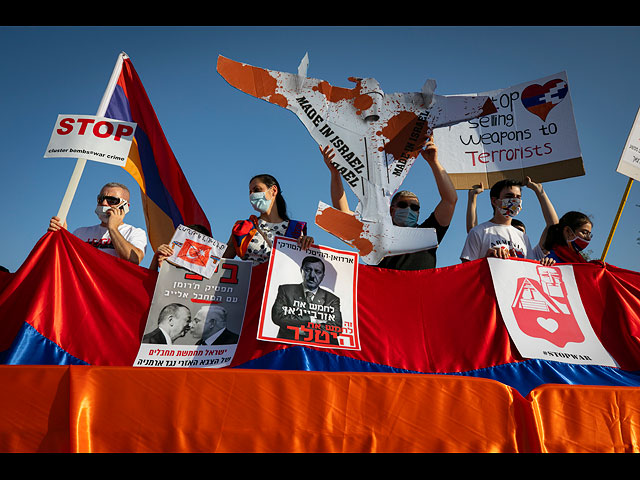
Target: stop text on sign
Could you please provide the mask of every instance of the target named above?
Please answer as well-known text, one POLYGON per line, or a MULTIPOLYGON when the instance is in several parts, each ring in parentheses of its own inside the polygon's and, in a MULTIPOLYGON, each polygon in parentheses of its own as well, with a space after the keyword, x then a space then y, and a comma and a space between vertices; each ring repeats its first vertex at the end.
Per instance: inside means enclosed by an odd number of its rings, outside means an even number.
POLYGON ((103 117, 82 115, 59 115, 53 130, 50 141, 44 156, 49 157, 63 157, 80 158, 123 166, 126 162, 136 129, 136 124, 103 117))

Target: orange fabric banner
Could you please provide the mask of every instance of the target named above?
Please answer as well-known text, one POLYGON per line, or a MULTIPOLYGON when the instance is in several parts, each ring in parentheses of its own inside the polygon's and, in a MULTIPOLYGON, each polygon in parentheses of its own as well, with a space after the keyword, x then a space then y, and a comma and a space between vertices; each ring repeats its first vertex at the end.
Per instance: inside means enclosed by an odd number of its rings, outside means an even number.
POLYGON ((228 369, 159 369, 122 367, 58 366, 0 366, 0 383, 13 387, 4 389, 0 397, 0 452, 100 452, 104 453, 157 452, 306 452, 311 453, 348 452, 637 452, 640 448, 638 436, 640 389, 632 387, 595 387, 548 385, 537 388, 525 399, 512 388, 492 380, 453 376, 372 373, 346 373, 228 369))

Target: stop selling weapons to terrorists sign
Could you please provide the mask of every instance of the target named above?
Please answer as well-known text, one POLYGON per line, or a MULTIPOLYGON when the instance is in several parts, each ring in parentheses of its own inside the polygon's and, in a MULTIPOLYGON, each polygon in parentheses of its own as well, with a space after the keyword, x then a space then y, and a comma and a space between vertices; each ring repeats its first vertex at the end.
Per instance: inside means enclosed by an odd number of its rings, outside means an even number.
POLYGON ((500 179, 509 178, 522 181, 527 176, 537 183, 585 175, 572 106, 571 93, 566 73, 562 72, 557 74, 503 89, 478 94, 490 97, 498 112, 447 127, 434 130, 434 140, 438 148, 439 157, 457 189, 465 189, 481 184, 487 189, 500 179))

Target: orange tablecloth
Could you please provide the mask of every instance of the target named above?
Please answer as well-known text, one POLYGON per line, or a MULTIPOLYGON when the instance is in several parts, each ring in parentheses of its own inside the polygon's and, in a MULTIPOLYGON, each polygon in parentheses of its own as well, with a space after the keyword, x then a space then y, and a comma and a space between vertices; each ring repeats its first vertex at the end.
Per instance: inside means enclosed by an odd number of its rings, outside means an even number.
POLYGON ((0 451, 5 452, 635 452, 640 450, 640 389, 631 387, 596 387, 549 385, 537 388, 525 399, 512 388, 491 380, 445 375, 336 373, 233 369, 161 369, 121 367, 63 366, 4 366, 0 368, 2 391, 0 395, 0 451))

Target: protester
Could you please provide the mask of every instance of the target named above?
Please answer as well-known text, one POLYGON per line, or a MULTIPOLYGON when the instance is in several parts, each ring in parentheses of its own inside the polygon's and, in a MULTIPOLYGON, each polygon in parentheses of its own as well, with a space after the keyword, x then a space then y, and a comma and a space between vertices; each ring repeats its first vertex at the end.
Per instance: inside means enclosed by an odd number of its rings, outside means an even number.
MULTIPOLYGON (((164 260, 172 256, 174 253, 173 247, 169 244, 162 244, 158 246, 158 247, 151 261, 149 266, 149 270, 158 271, 160 268, 164 260)), ((187 225, 186 227, 198 232, 209 237, 212 237, 211 232, 205 227, 201 225, 194 224, 192 225, 187 225)))
POLYGON ((533 190, 539 201, 546 224, 545 228, 537 245, 532 248, 528 236, 522 229, 515 228, 512 223, 513 217, 521 211, 522 207, 521 183, 514 180, 507 179, 499 181, 491 188, 490 199, 494 214, 490 220, 473 227, 469 232, 461 256, 463 262, 485 257, 512 258, 526 258, 539 260, 545 264, 554 263, 547 256, 542 247, 548 227, 558 221, 554 207, 544 191, 542 185, 531 181, 530 177, 526 177, 524 185, 533 190))
MULTIPOLYGON (((145 230, 124 223, 124 219, 130 208, 130 194, 128 188, 123 184, 112 182, 103 186, 97 198, 97 205, 95 212, 100 220, 100 224, 87 227, 80 227, 73 231, 74 235, 104 252, 139 265, 145 254, 147 243, 147 236, 145 230)), ((62 228, 67 229, 66 221, 62 223, 59 217, 55 216, 50 219, 48 231, 56 231, 62 228)))
MULTIPOLYGON (((446 171, 438 161, 437 148, 431 137, 421 153, 432 171, 440 197, 440 201, 427 219, 423 223, 418 224, 420 205, 417 195, 407 190, 397 192, 391 200, 390 213, 394 225, 402 227, 419 228, 435 228, 438 243, 440 243, 448 229, 457 203, 457 193, 446 171)), ((382 268, 402 270, 416 270, 436 268, 436 247, 416 252, 385 257, 377 266, 382 268)), ((321 149, 325 162, 331 173, 331 181, 330 186, 332 203, 335 208, 344 212, 352 213, 349 207, 340 174, 331 161, 335 155, 332 148, 321 149)))
POLYGON ((255 210, 260 213, 258 217, 252 214, 248 220, 240 220, 235 223, 224 254, 222 258, 233 258, 237 256, 245 260, 252 260, 253 266, 268 261, 275 235, 296 239, 301 249, 306 250, 313 244, 313 237, 307 236, 306 222, 297 221, 289 218, 286 203, 279 184, 273 176, 266 174, 253 176, 249 184, 250 202, 255 210))
POLYGON ((550 252, 548 256, 556 261, 556 263, 585 263, 586 261, 581 252, 587 247, 592 237, 592 221, 588 216, 580 212, 570 211, 565 214, 560 218, 559 222, 549 227, 543 247, 550 252))
MULTIPOLYGON (((477 225, 477 196, 484 191, 483 185, 479 184, 472 187, 468 192, 467 214, 466 218, 467 224, 466 223, 467 234, 474 227, 477 225)), ((524 223, 518 219, 512 218, 511 221, 511 225, 526 234, 526 228, 524 223)))

